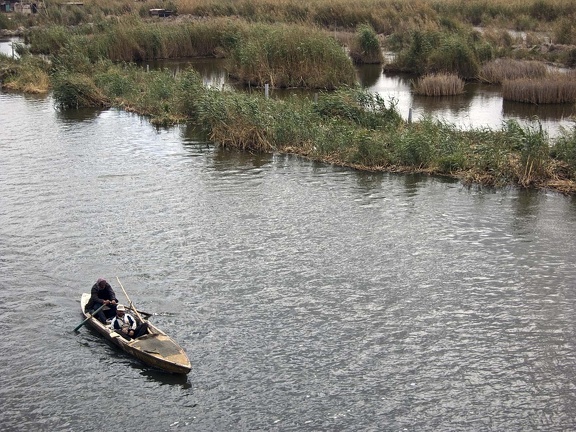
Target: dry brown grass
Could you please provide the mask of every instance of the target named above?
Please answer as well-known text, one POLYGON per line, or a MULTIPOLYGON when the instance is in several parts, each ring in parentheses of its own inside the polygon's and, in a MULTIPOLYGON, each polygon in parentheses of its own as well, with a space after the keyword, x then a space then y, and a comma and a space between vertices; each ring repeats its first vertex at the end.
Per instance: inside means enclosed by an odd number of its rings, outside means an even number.
POLYGON ((547 69, 544 63, 537 61, 525 61, 503 58, 488 62, 482 66, 479 77, 482 81, 493 84, 499 84, 507 80, 530 79, 546 77, 547 69))
POLYGON ((527 103, 540 104, 567 103, 576 103, 576 71, 572 71, 568 73, 557 72, 548 74, 546 78, 532 79, 527 78, 512 80, 506 80, 503 84, 503 99, 508 100, 527 103))
POLYGON ((413 85, 414 94, 429 96, 439 96, 456 95, 464 93, 464 81, 455 74, 446 74, 441 73, 437 74, 432 74, 426 75, 418 79, 413 85))
POLYGON ((14 75, 6 79, 6 80, 2 85, 7 89, 24 92, 24 93, 39 94, 47 93, 50 89, 50 79, 48 74, 46 71, 35 68, 31 69, 19 68, 18 72, 14 75))

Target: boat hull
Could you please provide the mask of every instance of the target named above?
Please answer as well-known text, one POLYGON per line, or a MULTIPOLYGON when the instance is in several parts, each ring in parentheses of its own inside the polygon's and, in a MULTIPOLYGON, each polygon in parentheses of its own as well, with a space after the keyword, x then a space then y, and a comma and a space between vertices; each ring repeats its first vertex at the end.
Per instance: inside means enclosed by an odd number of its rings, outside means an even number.
POLYGON ((85 311, 85 307, 91 295, 84 292, 81 299, 81 310, 84 317, 89 319, 85 322, 108 340, 128 354, 131 355, 143 363, 151 367, 163 370, 163 371, 176 374, 188 374, 191 369, 191 364, 184 350, 172 339, 162 331, 150 323, 148 323, 149 330, 147 334, 136 339, 128 340, 112 329, 109 325, 105 325, 85 311))

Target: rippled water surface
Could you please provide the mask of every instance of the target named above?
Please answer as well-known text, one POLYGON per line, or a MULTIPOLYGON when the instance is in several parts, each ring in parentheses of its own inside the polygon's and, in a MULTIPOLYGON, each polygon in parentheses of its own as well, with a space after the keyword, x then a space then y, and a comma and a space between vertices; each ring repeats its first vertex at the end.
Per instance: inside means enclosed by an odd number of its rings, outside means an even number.
POLYGON ((142 118, 115 110, 56 112, 50 99, 0 93, 0 329, 3 333, 0 372, 0 423, 2 430, 98 431, 113 428, 125 430, 266 431, 564 431, 576 429, 576 268, 576 200, 552 193, 468 189, 455 182, 427 177, 361 173, 278 155, 259 156, 222 152, 201 141, 186 127, 158 131, 142 118), (152 320, 182 344, 194 365, 188 377, 169 376, 147 368, 119 352, 85 327, 76 335, 71 330, 80 322, 79 297, 101 276, 109 279, 122 299, 116 275, 140 309, 158 314, 152 320))

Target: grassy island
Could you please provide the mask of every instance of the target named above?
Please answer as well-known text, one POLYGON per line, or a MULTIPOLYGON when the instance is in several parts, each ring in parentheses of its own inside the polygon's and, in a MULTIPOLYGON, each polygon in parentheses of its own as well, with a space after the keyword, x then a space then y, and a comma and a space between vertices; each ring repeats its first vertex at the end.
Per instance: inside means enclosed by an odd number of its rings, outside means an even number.
POLYGON ((0 15, 0 30, 22 24, 29 47, 19 47, 20 59, 0 56, 0 79, 3 87, 24 92, 51 91, 62 110, 85 106, 116 107, 146 115, 156 124, 194 123, 216 144, 249 151, 294 153, 314 160, 370 171, 420 172, 454 177, 471 184, 546 188, 576 194, 576 126, 551 141, 539 126, 524 127, 509 121, 498 130, 476 129, 463 131, 450 124, 430 118, 412 123, 403 121, 393 102, 356 88, 353 63, 382 63, 384 69, 410 71, 420 77, 415 83, 424 95, 462 93, 464 81, 477 80, 501 85, 508 99, 537 103, 576 103, 573 72, 552 76, 545 64, 552 62, 568 68, 576 66, 576 33, 569 24, 576 18, 576 5, 571 1, 556 0, 527 2, 432 0, 415 0, 397 3, 391 0, 361 0, 357 2, 318 0, 302 5, 294 0, 275 1, 257 0, 190 0, 163 4, 110 1, 86 2, 83 7, 51 2, 32 17, 0 15), (227 58, 230 76, 251 86, 300 87, 316 89, 317 97, 293 97, 281 100, 268 99, 261 95, 205 88, 199 75, 191 69, 176 74, 166 71, 147 71, 135 64, 143 60, 204 56, 227 58), (169 8, 176 13, 167 18, 148 17, 149 8, 169 8), (395 51, 395 61, 384 65, 382 50, 395 51), (516 40, 509 28, 523 33, 516 40), (537 100, 527 99, 541 89, 537 100))

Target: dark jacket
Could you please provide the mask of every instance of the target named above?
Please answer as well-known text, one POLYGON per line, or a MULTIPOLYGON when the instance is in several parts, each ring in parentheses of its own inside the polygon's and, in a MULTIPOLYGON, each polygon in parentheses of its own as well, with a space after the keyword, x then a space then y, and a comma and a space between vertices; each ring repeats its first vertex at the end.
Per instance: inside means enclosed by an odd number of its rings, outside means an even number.
POLYGON ((110 284, 106 282, 105 287, 102 289, 99 288, 99 283, 97 282, 91 287, 91 296, 86 306, 86 310, 96 309, 102 305, 104 300, 114 300, 118 303, 115 293, 110 284))

